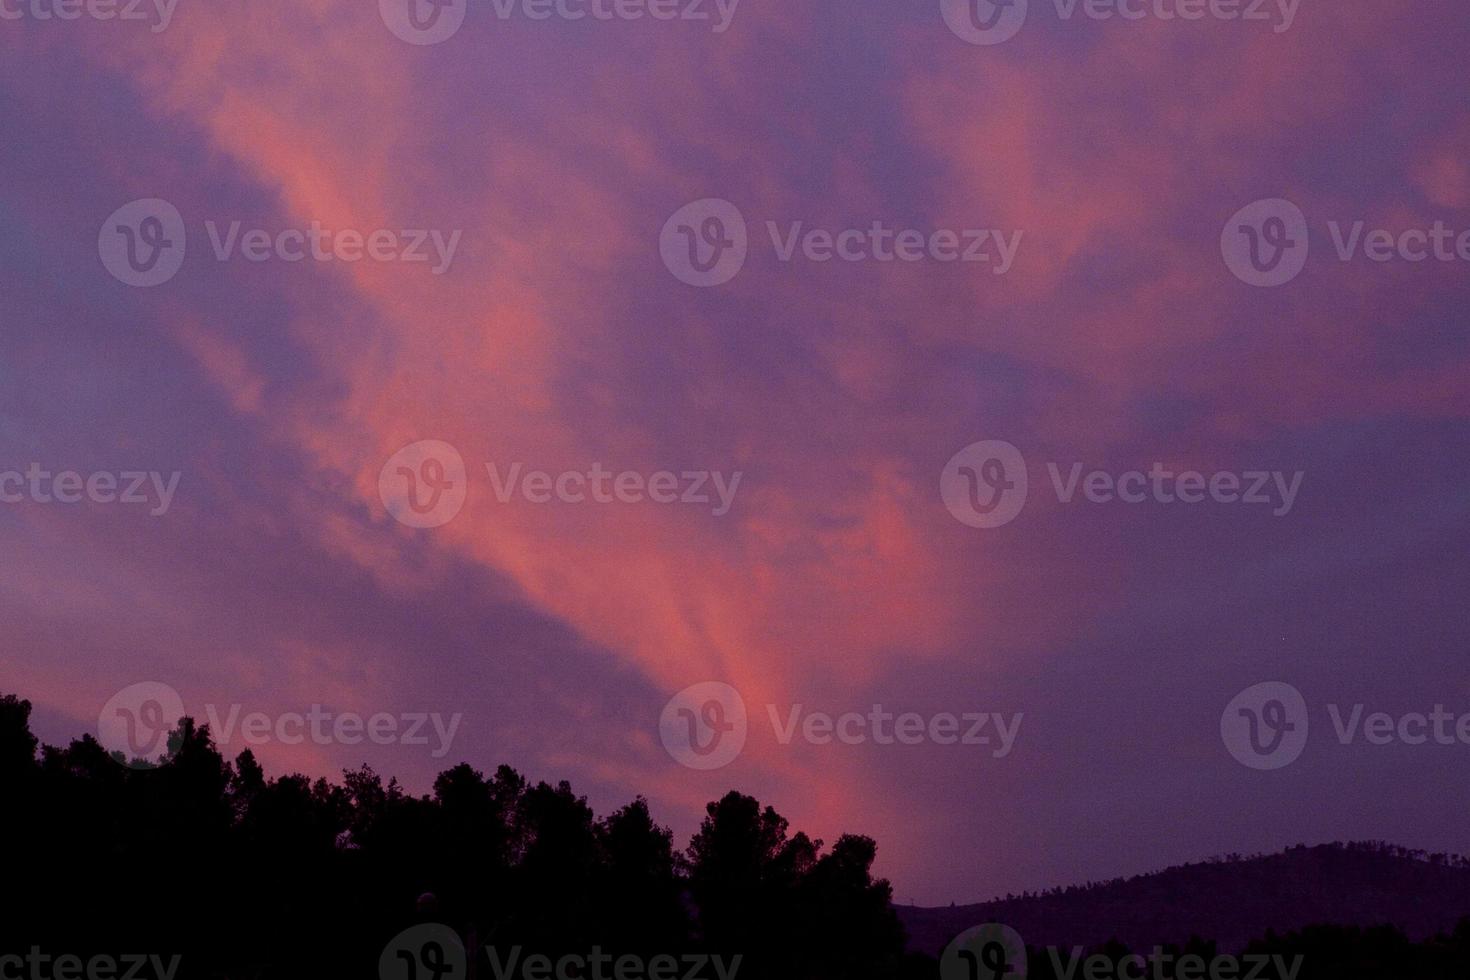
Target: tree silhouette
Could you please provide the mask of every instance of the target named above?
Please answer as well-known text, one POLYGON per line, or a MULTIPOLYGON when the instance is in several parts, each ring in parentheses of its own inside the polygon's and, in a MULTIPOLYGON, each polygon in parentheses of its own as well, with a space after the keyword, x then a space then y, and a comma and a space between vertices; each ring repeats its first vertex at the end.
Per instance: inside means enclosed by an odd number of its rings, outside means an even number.
POLYGON ((846 961, 873 967, 844 974, 859 978, 899 959, 904 944, 884 883, 871 881, 872 840, 844 837, 830 855, 802 833, 788 837, 786 820, 735 792, 716 804, 687 854, 679 854, 641 796, 601 820, 567 782, 533 784, 505 765, 490 777, 464 763, 440 773, 429 796, 413 796, 367 767, 343 772, 340 785, 292 773, 270 778, 249 749, 229 763, 215 748, 208 728, 184 717, 169 734, 166 755, 156 765, 110 755, 89 735, 63 748, 41 746, 29 730, 30 704, 11 696, 0 698, 0 865, 6 872, 0 916, 0 953, 37 946, 82 955, 136 948, 183 954, 183 976, 231 978, 373 976, 386 943, 414 922, 441 922, 460 935, 483 975, 485 946, 556 955, 600 950, 651 957, 718 950, 741 956, 740 976, 836 976, 846 961))
MULTIPOLYGON (((179 977, 239 980, 374 976, 390 942, 414 924, 436 922, 459 936, 476 978, 491 976, 489 949, 520 954, 635 954, 644 958, 719 953, 746 980, 936 980, 935 960, 907 951, 888 882, 872 878, 877 845, 868 837, 843 835, 831 849, 790 827, 774 809, 735 791, 711 803, 686 852, 680 853, 641 797, 600 819, 566 782, 533 784, 505 765, 489 776, 463 763, 439 774, 431 795, 413 796, 367 767, 343 772, 340 784, 292 773, 270 778, 248 749, 230 763, 217 752, 207 727, 181 718, 158 765, 124 765, 88 735, 63 748, 40 745, 29 729, 31 704, 12 695, 0 700, 0 956, 34 948, 80 956, 137 951, 182 955, 179 977)), ((1447 980, 1470 974, 1469 919, 1451 933, 1413 944, 1396 928, 1315 927, 1256 940, 1253 951, 1305 957, 1297 980, 1447 980)), ((1411 859, 1444 875, 1465 873, 1465 860, 1360 844, 1340 851, 1370 862, 1411 859)), ((1115 884, 1035 896, 1031 901, 1088 898, 1115 884)), ((1053 960, 1035 950, 1032 980, 1053 980, 1053 960)), ((1182 950, 1213 957, 1215 944, 1195 938, 1182 950)), ((1115 964, 1129 951, 1114 941, 1097 949, 1115 964)), ((435 980, 463 980, 445 970, 435 980)))

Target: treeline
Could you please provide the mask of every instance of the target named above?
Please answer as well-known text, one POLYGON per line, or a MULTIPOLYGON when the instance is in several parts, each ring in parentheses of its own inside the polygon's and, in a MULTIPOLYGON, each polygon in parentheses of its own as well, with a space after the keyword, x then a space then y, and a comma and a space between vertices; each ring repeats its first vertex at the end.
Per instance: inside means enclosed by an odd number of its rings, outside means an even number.
POLYGON ((1202 867, 1228 867, 1281 859, 1302 852, 1333 852, 1399 861, 1410 861, 1453 870, 1470 870, 1470 858, 1459 854, 1412 849, 1381 841, 1348 841, 1314 845, 1300 844, 1289 847, 1280 853, 1233 853, 1211 857, 1198 862, 1169 866, 1161 870, 1141 875, 1098 880, 1032 891, 1027 890, 998 897, 992 901, 1006 901, 1061 897, 1069 898, 1094 892, 1104 891, 1139 882, 1149 881, 1202 867))
MULTIPOLYGON (((341 783, 290 774, 269 779, 248 749, 229 762, 215 748, 207 728, 184 718, 170 737, 168 759, 153 769, 124 765, 88 735, 63 748, 40 745, 29 729, 30 703, 0 695, 0 975, 58 977, 56 958, 140 954, 179 958, 176 978, 360 980, 501 980, 495 969, 514 958, 527 978, 536 953, 553 963, 566 957, 613 980, 612 960, 625 954, 639 958, 641 980, 660 957, 684 968, 722 958, 724 980, 1023 980, 983 948, 966 960, 909 954, 887 882, 871 877, 876 844, 864 836, 843 836, 828 850, 751 797, 732 792, 712 804, 688 848, 680 852, 640 798, 601 818, 566 784, 535 783, 504 765, 488 776, 463 763, 438 775, 430 795, 414 796, 367 768, 344 772, 341 783), (431 923, 443 924, 472 950, 452 971, 443 950, 410 949, 390 977, 379 971, 406 930, 431 923), (36 950, 52 959, 42 972, 30 972, 36 950)), ((1028 949, 1028 980, 1462 980, 1470 974, 1469 919, 1450 934, 1415 943, 1395 928, 1315 928, 1257 940, 1243 954, 1298 966, 1289 972, 1179 974, 1176 963, 1183 953, 1219 963, 1222 951, 1197 938, 1162 959, 1125 962, 1134 952, 1116 942, 1083 953, 1106 962, 1088 967, 1069 950, 1028 949)))
POLYGON ((508 766, 486 776, 463 763, 440 774, 430 795, 414 796, 364 766, 336 783, 292 774, 269 779, 248 749, 230 763, 217 750, 206 727, 184 718, 171 737, 166 763, 152 769, 129 768, 88 735, 63 748, 40 746, 29 729, 30 703, 6 695, 0 708, 0 954, 40 949, 82 956, 123 951, 182 954, 181 977, 374 979, 385 944, 415 922, 438 921, 484 946, 552 956, 600 950, 646 956, 695 952, 740 955, 739 977, 857 979, 907 975, 904 934, 891 906, 890 884, 870 875, 876 844, 864 836, 843 836, 828 850, 753 798, 733 792, 712 804, 687 850, 680 853, 641 797, 602 819, 566 784, 531 783, 508 766))

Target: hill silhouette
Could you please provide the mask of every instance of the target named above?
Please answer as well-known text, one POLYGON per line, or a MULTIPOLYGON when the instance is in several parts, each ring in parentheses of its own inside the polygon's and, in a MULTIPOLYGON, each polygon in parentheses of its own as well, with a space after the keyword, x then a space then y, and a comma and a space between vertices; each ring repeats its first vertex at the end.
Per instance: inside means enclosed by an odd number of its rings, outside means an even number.
MULTIPOLYGON (((1214 861, 1134 878, 956 909, 894 909, 889 883, 871 875, 878 845, 866 836, 842 835, 830 848, 791 827, 774 809, 734 790, 709 803, 699 829, 681 852, 641 797, 601 817, 565 783, 533 783, 506 765, 487 775, 464 763, 440 773, 430 794, 415 796, 366 767, 344 771, 340 783, 291 774, 269 778, 249 750, 226 761, 205 727, 180 718, 161 765, 110 754, 88 734, 62 748, 40 744, 29 729, 30 703, 0 694, 0 976, 76 978, 111 956, 97 977, 226 980, 357 978, 364 980, 950 980, 1004 980, 1013 971, 988 943, 937 963, 934 956, 953 935, 984 922, 1004 922, 1030 945, 1085 946, 1113 964, 1107 977, 1119 978, 1129 950, 1180 942, 1210 958, 1245 944, 1303 968, 1257 978, 1269 980, 1463 980, 1470 972, 1470 911, 1470 868, 1464 860, 1371 844, 1300 848, 1271 857, 1214 861), (141 974, 114 969, 119 963, 150 967, 141 974)), ((1026 980, 1097 980, 1035 952, 1026 980)))
POLYGON ((1276 855, 1232 856, 1173 867, 1150 874, 1003 898, 972 905, 931 908, 897 906, 913 949, 935 956, 955 934, 983 922, 1006 923, 1033 945, 1078 944, 1093 948, 1115 939, 1134 949, 1180 942, 1191 936, 1212 937, 1223 951, 1238 950, 1269 930, 1286 931, 1324 922, 1342 926, 1392 925, 1417 940, 1452 929, 1463 916, 1470 916, 1470 861, 1458 856, 1411 851, 1376 841, 1296 846, 1276 855))

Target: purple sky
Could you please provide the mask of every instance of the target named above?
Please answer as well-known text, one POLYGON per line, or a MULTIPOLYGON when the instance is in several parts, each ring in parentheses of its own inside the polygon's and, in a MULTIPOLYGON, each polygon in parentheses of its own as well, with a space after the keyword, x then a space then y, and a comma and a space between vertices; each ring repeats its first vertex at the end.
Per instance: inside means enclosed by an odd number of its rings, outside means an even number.
POLYGON ((1470 744, 1337 737, 1331 712, 1470 714, 1470 329, 1470 237, 1411 261, 1434 228, 1470 233, 1470 9, 1454 2, 1303 0, 1285 20, 1164 19, 1182 0, 1149 0, 1136 21, 1033 0, 1020 33, 998 44, 966 43, 963 4, 748 0, 707 20, 533 18, 524 7, 470 0, 454 36, 420 46, 394 36, 393 1, 228 4, 180 0, 167 20, 44 19, 54 0, 0 0, 0 548, 0 688, 33 700, 37 733, 54 743, 97 729, 104 704, 138 682, 167 684, 192 712, 462 714, 447 756, 428 744, 256 744, 269 769, 331 775, 365 761, 421 791, 458 760, 570 782, 604 813, 642 792, 683 844, 709 800, 734 787, 756 795, 816 837, 869 833, 899 900, 932 905, 1137 872, 1210 855, 1353 837, 1470 851, 1470 744), (727 508, 678 502, 500 499, 486 463, 506 471, 672 473, 741 474, 727 508), (1289 507, 1249 502, 1059 499, 1048 466, 1120 476, 1158 464, 1173 473, 1301 475, 1289 507), (1021 715, 1012 746, 814 742, 772 728, 801 712, 1021 715), (233 222, 277 236, 284 229, 459 234, 451 261, 356 260, 215 254, 233 222), (744 751, 716 770, 681 765, 659 718, 678 691, 711 680, 736 687, 749 713, 744 751), (1221 715, 1240 692, 1269 680, 1298 689, 1311 726, 1299 758, 1264 770, 1237 762, 1221 715), (465 462, 468 499, 442 527, 406 527, 379 483, 395 453, 424 439, 451 444, 465 462), (704 198, 730 201, 747 225, 745 265, 720 285, 694 286, 659 242, 670 216, 704 198), (1277 199, 1299 208, 1311 248, 1300 274, 1275 287, 1247 283, 1222 251, 1251 202, 1277 199), (1025 508, 1000 527, 971 527, 951 514, 957 452, 990 439, 1015 445, 1030 475, 1025 508), (121 282, 104 246, 129 201, 168 201, 188 234, 182 268, 150 289, 121 282), (927 249, 916 261, 783 259, 781 242, 798 229, 920 231, 927 249), (168 502, 59 501, 20 477, 34 465, 51 473, 180 475, 168 502), (995 232, 1018 245, 1012 263, 945 261, 926 246, 937 230, 995 232))

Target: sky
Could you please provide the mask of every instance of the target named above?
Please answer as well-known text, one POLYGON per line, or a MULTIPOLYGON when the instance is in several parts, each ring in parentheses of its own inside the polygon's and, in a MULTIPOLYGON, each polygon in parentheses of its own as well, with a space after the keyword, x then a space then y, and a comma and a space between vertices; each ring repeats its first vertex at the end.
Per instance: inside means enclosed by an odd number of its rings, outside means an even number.
POLYGON ((250 747, 271 771, 333 776, 366 762, 420 793, 456 761, 570 783, 604 814, 642 793, 681 845, 724 791, 750 792, 816 838, 870 834, 898 901, 937 905, 1141 872, 1216 855, 1351 838, 1466 852, 1470 716, 1470 330, 1470 9, 1408 0, 1025 2, 656 2, 501 0, 258 3, 0 1, 0 635, 0 689, 32 700, 36 733, 53 745, 168 704, 171 691, 196 718, 264 716, 263 728, 232 727, 226 754, 250 747), (391 720, 393 736, 292 738, 312 712, 391 720))

